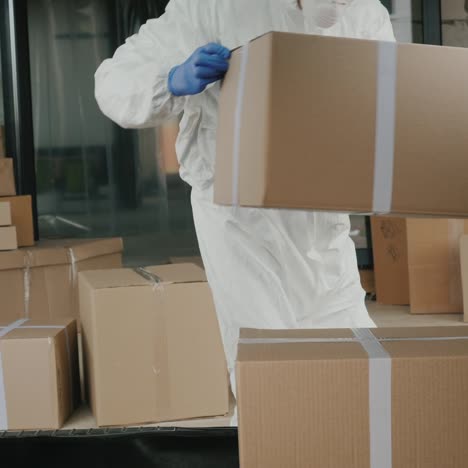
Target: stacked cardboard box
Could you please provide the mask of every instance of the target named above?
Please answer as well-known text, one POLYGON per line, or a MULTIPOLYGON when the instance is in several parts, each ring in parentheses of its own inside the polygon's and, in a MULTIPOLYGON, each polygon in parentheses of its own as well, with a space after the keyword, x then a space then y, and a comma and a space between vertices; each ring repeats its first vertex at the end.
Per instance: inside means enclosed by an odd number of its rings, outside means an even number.
POLYGON ((410 305, 411 312, 415 314, 444 313, 463 313, 463 306, 460 263, 460 239, 468 230, 468 222, 463 220, 433 219, 408 219, 388 217, 374 217, 372 221, 372 230, 377 301, 382 304, 395 305, 410 305))
POLYGON ((14 173, 13 160, 10 158, 6 158, 0 157, 0 197, 11 196, 16 196, 16 188, 15 184, 14 173))
MULTIPOLYGON (((0 158, 0 202, 7 202, 10 204, 11 216, 11 224, 14 228, 10 227, 8 231, 2 230, 9 233, 10 245, 14 245, 12 241, 14 232, 16 230, 17 246, 12 248, 23 247, 29 247, 34 245, 34 233, 33 222, 32 203, 31 196, 16 196, 13 161, 11 158, 0 158)), ((1 240, 2 234, 0 231, 0 250, 1 248, 1 240)))
POLYGON ((0 201, 0 251, 6 251, 13 250, 17 249, 18 245, 16 230, 15 226, 12 226, 11 206, 9 202, 0 201))
POLYGON ((122 266, 122 258, 123 244, 120 238, 112 239, 44 241, 38 243, 35 247, 21 249, 11 252, 0 252, 0 295, 2 302, 0 309, 0 320, 11 321, 26 317, 39 320, 66 317, 79 318, 77 277, 80 271, 98 269, 118 268, 122 266))
POLYGON ((80 401, 77 336, 76 321, 69 319, 57 319, 53 321, 34 321, 22 320, 12 323, 0 322, 0 431, 8 430, 60 429, 80 401))
POLYGON ((464 321, 468 323, 468 235, 463 235, 460 240, 460 262, 462 281, 463 307, 464 309, 464 321))
POLYGON ((126 269, 82 272, 79 279, 80 301, 86 383, 92 409, 99 426, 120 426, 221 415, 228 413, 228 374, 216 315, 209 287, 203 270, 194 265, 177 264, 134 270, 126 269))

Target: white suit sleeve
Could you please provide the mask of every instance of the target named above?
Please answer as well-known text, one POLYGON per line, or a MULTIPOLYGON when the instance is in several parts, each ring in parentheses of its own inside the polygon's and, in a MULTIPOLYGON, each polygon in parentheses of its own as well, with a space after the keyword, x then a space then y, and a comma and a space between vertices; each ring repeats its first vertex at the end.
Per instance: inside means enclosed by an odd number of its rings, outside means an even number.
POLYGON ((383 5, 379 5, 379 13, 375 22, 374 23, 370 33, 370 39, 384 41, 395 42, 396 40, 394 33, 393 28, 388 11, 383 5))
POLYGON ((186 98, 173 96, 168 89, 167 83, 169 71, 175 66, 185 61, 196 48, 209 42, 215 40, 214 21, 210 21, 209 9, 200 6, 203 2, 207 8, 210 0, 172 0, 168 5, 165 13, 160 18, 151 20, 141 27, 139 33, 131 37, 117 50, 112 58, 104 61, 95 73, 95 96, 102 113, 124 128, 142 128, 155 126, 167 119, 179 115, 183 110, 186 98))

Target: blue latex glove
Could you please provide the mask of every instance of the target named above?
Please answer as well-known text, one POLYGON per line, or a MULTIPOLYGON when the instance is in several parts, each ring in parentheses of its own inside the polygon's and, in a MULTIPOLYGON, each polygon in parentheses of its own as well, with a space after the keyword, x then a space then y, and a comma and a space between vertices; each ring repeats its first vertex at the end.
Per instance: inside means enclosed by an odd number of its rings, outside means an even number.
POLYGON ((210 43, 198 49, 191 55, 187 61, 180 65, 175 67, 170 71, 168 81, 168 86, 171 93, 176 96, 182 96, 200 94, 210 84, 222 79, 226 73, 229 67, 229 59, 231 55, 230 51, 223 46, 215 43, 210 43))

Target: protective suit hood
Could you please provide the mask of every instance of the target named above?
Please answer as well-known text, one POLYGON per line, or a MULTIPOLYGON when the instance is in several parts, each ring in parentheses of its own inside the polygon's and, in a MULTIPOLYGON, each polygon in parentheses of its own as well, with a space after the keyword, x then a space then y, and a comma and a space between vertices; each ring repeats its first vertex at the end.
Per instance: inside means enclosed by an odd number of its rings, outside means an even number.
POLYGON ((313 28, 328 29, 336 25, 340 21, 344 14, 347 7, 351 4, 353 0, 301 0, 302 7, 304 14, 306 23, 310 25, 313 28))

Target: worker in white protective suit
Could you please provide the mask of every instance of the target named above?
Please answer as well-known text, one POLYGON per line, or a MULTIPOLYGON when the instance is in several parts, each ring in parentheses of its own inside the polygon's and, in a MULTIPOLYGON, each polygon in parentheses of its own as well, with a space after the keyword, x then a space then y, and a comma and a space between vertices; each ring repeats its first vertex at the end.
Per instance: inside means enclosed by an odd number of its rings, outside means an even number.
POLYGON ((103 62, 96 74, 96 98, 104 114, 126 129, 152 127, 183 112, 177 146, 182 178, 192 186, 192 206, 200 248, 215 301, 229 369, 233 375, 239 329, 244 327, 280 329, 301 328, 374 327, 367 311, 357 266, 355 247, 350 237, 350 221, 347 215, 287 210, 271 210, 218 206, 213 203, 213 188, 219 83, 228 68, 229 51, 271 30, 392 41, 394 37, 388 13, 378 0, 171 0, 161 18, 149 21, 115 53, 114 57, 103 62))

